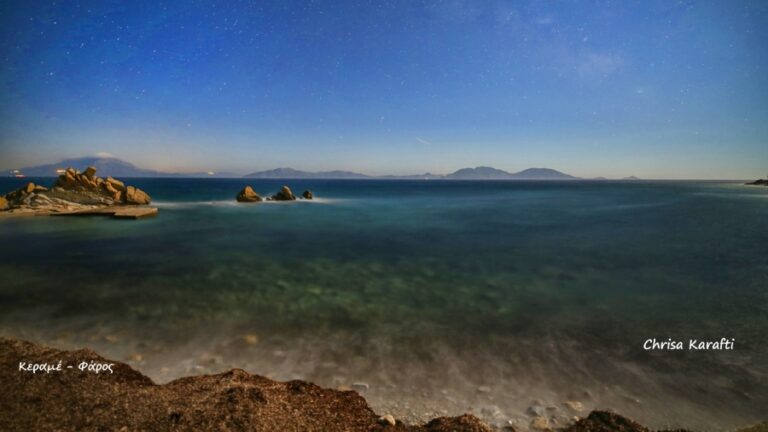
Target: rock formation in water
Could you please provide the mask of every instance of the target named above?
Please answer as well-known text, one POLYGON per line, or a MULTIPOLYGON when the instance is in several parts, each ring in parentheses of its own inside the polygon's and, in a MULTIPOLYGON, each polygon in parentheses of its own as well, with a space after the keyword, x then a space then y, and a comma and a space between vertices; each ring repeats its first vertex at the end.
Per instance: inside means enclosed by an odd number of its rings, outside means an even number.
POLYGON ((748 182, 744 184, 748 185, 757 185, 768 186, 768 179, 759 179, 753 182, 748 182))
POLYGON ((62 214, 117 206, 148 205, 151 201, 150 196, 142 190, 132 186, 127 186, 122 182, 111 177, 104 179, 96 176, 96 168, 89 167, 81 173, 69 167, 64 173, 59 176, 52 188, 48 188, 31 182, 22 188, 7 194, 0 201, 0 211, 22 214, 62 214))
POLYGON ((271 200, 278 201, 291 201, 296 200, 296 198, 288 186, 283 186, 280 191, 271 197, 271 200))
MULTIPOLYGON (((239 202, 260 202, 264 200, 261 196, 257 194, 249 184, 237 194, 236 199, 239 202)), ((295 201, 297 198, 288 186, 282 186, 281 190, 275 194, 267 198, 268 201, 295 201)), ((313 199, 313 194, 310 190, 306 190, 302 193, 302 197, 309 200, 313 199)))
POLYGON ((236 197, 237 202, 259 202, 264 201, 262 197, 256 193, 250 185, 248 185, 240 191, 236 197))

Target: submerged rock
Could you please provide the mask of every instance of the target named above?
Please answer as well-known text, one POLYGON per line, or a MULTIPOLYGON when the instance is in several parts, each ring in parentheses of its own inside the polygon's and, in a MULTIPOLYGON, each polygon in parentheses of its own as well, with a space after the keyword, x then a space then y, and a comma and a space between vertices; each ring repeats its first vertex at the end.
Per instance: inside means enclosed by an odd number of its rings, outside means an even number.
POLYGON ((550 423, 548 419, 544 417, 541 416, 532 418, 530 425, 530 428, 536 431, 551 431, 550 423))
POLYGON ((259 202, 264 201, 262 197, 256 193, 250 185, 248 185, 241 190, 236 197, 237 202, 259 202))
POLYGON ((584 408, 582 403, 578 401, 566 401, 562 404, 571 410, 571 411, 578 412, 582 412, 584 408))
POLYGON ((289 201, 296 200, 296 198, 288 186, 283 186, 279 192, 271 197, 273 201, 289 201))
POLYGON ((313 199, 313 194, 310 190, 306 190, 302 193, 302 197, 309 200, 313 199))
POLYGON ((546 414, 546 410, 544 406, 540 403, 535 402, 527 409, 526 413, 531 416, 538 417, 544 416, 546 414))

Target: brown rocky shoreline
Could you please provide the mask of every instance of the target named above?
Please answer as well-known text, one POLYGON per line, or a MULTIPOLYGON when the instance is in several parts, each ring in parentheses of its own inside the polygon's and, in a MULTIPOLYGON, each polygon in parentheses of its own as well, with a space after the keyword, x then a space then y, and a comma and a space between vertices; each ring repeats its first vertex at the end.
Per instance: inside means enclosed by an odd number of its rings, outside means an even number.
MULTIPOLYGON (((495 430, 472 415, 436 418, 422 425, 408 425, 390 416, 376 414, 357 392, 326 389, 305 381, 277 382, 236 368, 225 373, 181 378, 160 386, 126 364, 107 359, 90 350, 63 351, 12 338, 2 337, 0 341, 0 379, 4 391, 0 392, 0 431, 84 430, 88 431, 181 430, 209 431, 370 431, 485 432, 495 430)), ((593 411, 589 416, 559 430, 566 432, 651 432, 646 428, 617 414, 601 411, 593 411)), ((757 432, 768 430, 768 423, 742 431, 757 432)), ((510 426, 503 431, 515 431, 510 426)))

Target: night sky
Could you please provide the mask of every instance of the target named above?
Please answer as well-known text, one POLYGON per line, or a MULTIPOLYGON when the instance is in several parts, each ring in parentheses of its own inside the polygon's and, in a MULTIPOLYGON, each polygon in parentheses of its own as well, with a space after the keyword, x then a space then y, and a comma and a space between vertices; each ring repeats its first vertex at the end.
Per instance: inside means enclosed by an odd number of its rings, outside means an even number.
POLYGON ((580 176, 667 178, 755 178, 768 173, 768 1, 527 2, 497 1, 295 1, 249 2, 227 1, 0 1, 0 168, 7 169, 94 154, 111 154, 143 167, 177 171, 252 171, 286 166, 309 170, 347 169, 372 174, 446 173, 466 166, 489 165, 510 171, 545 166, 580 176))

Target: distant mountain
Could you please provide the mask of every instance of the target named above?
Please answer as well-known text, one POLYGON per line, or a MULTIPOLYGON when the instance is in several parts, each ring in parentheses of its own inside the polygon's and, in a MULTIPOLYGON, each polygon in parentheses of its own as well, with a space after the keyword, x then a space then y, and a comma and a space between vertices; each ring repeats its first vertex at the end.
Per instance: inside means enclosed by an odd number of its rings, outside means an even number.
POLYGON ((552 169, 544 168, 532 168, 516 173, 512 173, 486 166, 471 168, 464 168, 447 175, 440 175, 428 173, 413 175, 397 175, 369 176, 353 172, 343 171, 312 172, 302 171, 290 168, 279 168, 271 170, 255 172, 244 176, 248 178, 269 179, 376 179, 431 180, 445 179, 450 180, 552 180, 575 179, 577 178, 552 169))
POLYGON ((516 173, 512 173, 494 168, 482 166, 481 167, 461 169, 444 177, 448 179, 479 180, 489 180, 493 179, 502 180, 558 180, 575 179, 577 178, 549 168, 530 168, 516 173))
POLYGON ((621 179, 623 180, 639 180, 641 179, 635 176, 628 176, 630 177, 625 177, 621 179))
POLYGON ((525 170, 512 174, 512 178, 516 179, 535 180, 557 180, 576 179, 577 177, 565 174, 556 170, 547 168, 530 168, 525 170))
POLYGON ((136 177, 240 177, 232 173, 210 173, 206 172, 190 173, 169 173, 139 168, 128 162, 112 157, 107 157, 91 156, 93 157, 72 158, 63 160, 57 163, 29 167, 18 169, 19 173, 29 177, 54 177, 60 174, 56 171, 71 167, 79 170, 83 170, 89 166, 95 167, 99 176, 103 177, 110 176, 119 178, 136 177))
POLYGON ((512 175, 508 172, 494 168, 485 166, 481 166, 474 168, 463 168, 445 176, 446 179, 472 180, 485 179, 513 179, 512 175))
MULTIPOLYGON (((430 174, 370 176, 354 172, 337 170, 333 171, 309 172, 286 167, 250 173, 243 177, 258 179, 362 179, 449 180, 564 180, 577 178, 549 168, 531 168, 515 173, 510 173, 506 171, 486 166, 480 166, 473 168, 464 168, 447 175, 430 174)), ((119 178, 142 177, 188 177, 197 178, 220 177, 241 177, 233 173, 198 172, 194 173, 170 173, 140 168, 130 163, 114 157, 90 156, 86 157, 66 159, 56 163, 23 168, 9 172, 9 176, 18 172, 28 177, 54 177, 58 175, 58 171, 71 167, 81 171, 89 166, 95 167, 100 177, 111 176, 119 178)))
POLYGON ((436 174, 426 173, 425 174, 407 175, 388 175, 377 177, 383 179, 387 179, 410 180, 425 180, 444 179, 446 176, 436 174))
POLYGON ((370 177, 363 174, 353 172, 343 171, 310 172, 297 170, 290 168, 278 168, 276 169, 256 172, 245 175, 246 178, 269 179, 365 179, 370 177))

